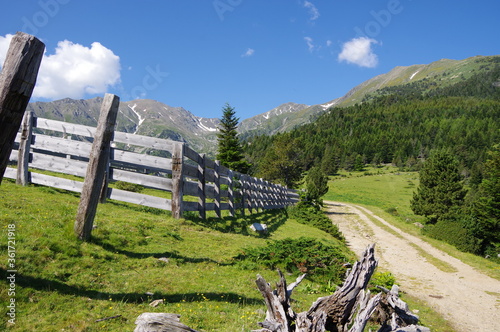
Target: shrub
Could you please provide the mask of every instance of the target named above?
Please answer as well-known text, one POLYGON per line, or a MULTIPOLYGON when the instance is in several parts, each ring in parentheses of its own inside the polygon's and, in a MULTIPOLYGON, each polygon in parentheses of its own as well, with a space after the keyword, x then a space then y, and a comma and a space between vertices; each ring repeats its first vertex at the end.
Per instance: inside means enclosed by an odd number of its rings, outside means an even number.
POLYGON ((278 268, 284 271, 297 275, 307 273, 309 278, 318 282, 326 283, 330 281, 336 284, 341 283, 346 270, 343 265, 348 259, 339 248, 332 245, 325 244, 313 238, 301 237, 296 239, 287 238, 283 240, 268 242, 267 246, 263 247, 255 247, 247 248, 239 255, 235 259, 239 260, 242 268, 249 267, 255 268, 260 265, 273 270, 278 268), (248 262, 258 263, 258 265, 249 264, 248 262))
POLYGON ((117 189, 124 190, 132 192, 141 192, 144 188, 144 187, 140 185, 122 181, 118 181, 114 184, 117 189))
POLYGON ((434 225, 426 225, 423 230, 425 234, 436 239, 446 242, 454 246, 458 249, 462 251, 478 254, 481 250, 481 240, 474 237, 472 233, 459 222, 452 219, 441 219, 434 225))

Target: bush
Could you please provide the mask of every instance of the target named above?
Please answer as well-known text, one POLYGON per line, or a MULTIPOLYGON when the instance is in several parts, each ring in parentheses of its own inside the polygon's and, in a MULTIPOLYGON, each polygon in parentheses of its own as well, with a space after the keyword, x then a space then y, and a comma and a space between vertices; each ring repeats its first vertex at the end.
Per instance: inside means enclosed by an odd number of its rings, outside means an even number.
POLYGON ((425 234, 431 237, 448 243, 454 246, 461 251, 477 254, 481 252, 481 240, 473 236, 473 234, 459 222, 453 219, 441 219, 434 225, 426 225, 423 230, 425 234))
POLYGON ((124 190, 132 192, 141 192, 144 188, 144 187, 140 185, 122 181, 118 181, 114 184, 117 189, 124 190))
POLYGON ((324 283, 331 282, 337 284, 341 283, 346 270, 343 265, 348 259, 341 250, 341 248, 325 244, 313 238, 301 237, 297 239, 288 238, 278 241, 270 242, 264 247, 257 247, 247 248, 239 255, 235 259, 239 260, 242 268, 256 268, 260 265, 273 270, 278 268, 282 270, 293 274, 297 276, 303 273, 307 273, 309 278, 318 282, 324 283), (249 264, 249 261, 258 264, 249 264))

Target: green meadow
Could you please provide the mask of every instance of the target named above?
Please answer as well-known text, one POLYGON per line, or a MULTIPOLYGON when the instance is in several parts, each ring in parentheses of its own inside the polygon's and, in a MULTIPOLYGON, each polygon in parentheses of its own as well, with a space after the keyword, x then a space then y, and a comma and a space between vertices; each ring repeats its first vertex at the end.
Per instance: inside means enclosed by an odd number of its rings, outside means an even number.
MULTIPOLYGON (((78 241, 73 232, 73 224, 79 200, 79 194, 38 186, 20 187, 5 178, 0 188, 0 226, 2 230, 0 270, 3 284, 7 286, 7 236, 10 225, 15 225, 16 275, 16 324, 8 324, 7 307, 11 297, 6 286, 0 289, 0 314, 4 319, 1 327, 11 331, 132 331, 135 326, 134 321, 142 312, 164 312, 181 314, 181 322, 199 331, 249 331, 260 328, 256 323, 265 319, 265 304, 255 285, 256 275, 261 274, 272 286, 279 278, 274 268, 254 262, 240 261, 239 257, 251 248, 264 248, 270 244, 290 239, 312 238, 334 249, 343 259, 353 262, 355 256, 339 238, 299 219, 298 214, 287 210, 266 211, 233 218, 227 216, 219 220, 213 217, 204 221, 189 213, 181 220, 173 219, 169 212, 112 201, 99 205, 95 221, 92 241, 87 243, 78 241), (269 234, 263 235, 252 232, 248 226, 255 222, 268 224, 269 234), (156 300, 160 303, 154 307, 149 304, 156 300)), ((363 173, 342 174, 330 180, 330 191, 324 199, 348 202, 363 205, 396 224, 418 232, 412 223, 420 219, 412 215, 407 201, 418 184, 417 173, 398 173, 393 168, 369 170, 363 173)), ((293 309, 298 312, 307 310, 318 297, 330 294, 336 288, 332 280, 311 277, 306 279, 294 291, 293 309)), ((421 322, 437 331, 453 331, 449 324, 420 300, 403 296, 412 309, 420 310, 421 322)), ((286 276, 289 282, 294 281, 301 271, 287 271, 286 276)))

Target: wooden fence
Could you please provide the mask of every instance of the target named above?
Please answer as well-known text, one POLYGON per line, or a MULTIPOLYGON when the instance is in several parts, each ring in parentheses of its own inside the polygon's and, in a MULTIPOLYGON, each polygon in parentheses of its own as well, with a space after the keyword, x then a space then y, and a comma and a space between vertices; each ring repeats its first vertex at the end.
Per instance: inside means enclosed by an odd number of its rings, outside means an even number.
MULTIPOLYGON (((225 167, 188 147, 185 143, 115 131, 113 138, 105 184, 101 197, 101 202, 107 198, 172 211, 173 216, 180 217, 184 211, 198 211, 200 218, 206 218, 206 211, 215 211, 216 216, 221 217, 221 210, 228 210, 232 217, 239 211, 243 213, 266 209, 280 208, 296 203, 299 195, 294 191, 276 184, 230 170, 225 167), (160 190, 162 192, 170 192, 170 198, 164 194, 154 196, 108 187, 109 182, 122 181, 160 190), (132 148, 144 149, 147 153, 131 152, 132 148)), ((16 179, 19 184, 33 183, 81 193, 83 182, 41 173, 35 170, 44 170, 82 177, 82 181, 85 176, 96 128, 37 117, 27 112, 24 118, 21 131, 16 138, 16 146, 10 156, 11 163, 17 162, 18 168, 7 167, 5 177, 16 179)))

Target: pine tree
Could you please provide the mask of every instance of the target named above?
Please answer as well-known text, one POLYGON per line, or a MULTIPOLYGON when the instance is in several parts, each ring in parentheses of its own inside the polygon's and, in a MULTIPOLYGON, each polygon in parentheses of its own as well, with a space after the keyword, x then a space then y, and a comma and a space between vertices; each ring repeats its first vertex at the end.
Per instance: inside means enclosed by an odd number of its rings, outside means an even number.
POLYGON ((475 218, 475 236, 484 240, 483 249, 487 251, 496 247, 500 250, 500 145, 496 145, 489 153, 489 157, 484 166, 485 170, 483 179, 479 187, 479 191, 475 201, 472 203, 472 214, 475 218))
POLYGON ((306 201, 311 203, 315 206, 322 206, 322 198, 328 191, 328 177, 322 172, 321 168, 316 166, 311 168, 308 173, 305 181, 306 183, 306 201))
POLYGON ((294 139, 288 134, 282 134, 277 136, 274 142, 267 150, 259 165, 258 175, 270 181, 274 181, 283 185, 289 188, 296 188, 302 177, 303 168, 301 165, 302 153, 303 149, 298 141, 294 139))
POLYGON ((223 112, 219 128, 219 133, 217 134, 218 140, 218 149, 216 157, 222 164, 232 170, 242 173, 247 173, 250 167, 250 165, 244 158, 242 146, 238 136, 237 129, 239 119, 234 115, 236 114, 233 107, 226 103, 222 110, 223 112))
POLYGON ((466 191, 463 186, 461 176, 458 169, 458 163, 450 153, 442 150, 435 153, 424 163, 420 172, 420 184, 413 196, 411 203, 411 208, 415 214, 428 217, 428 223, 435 223, 440 219, 446 218, 453 209, 462 206, 466 191))

